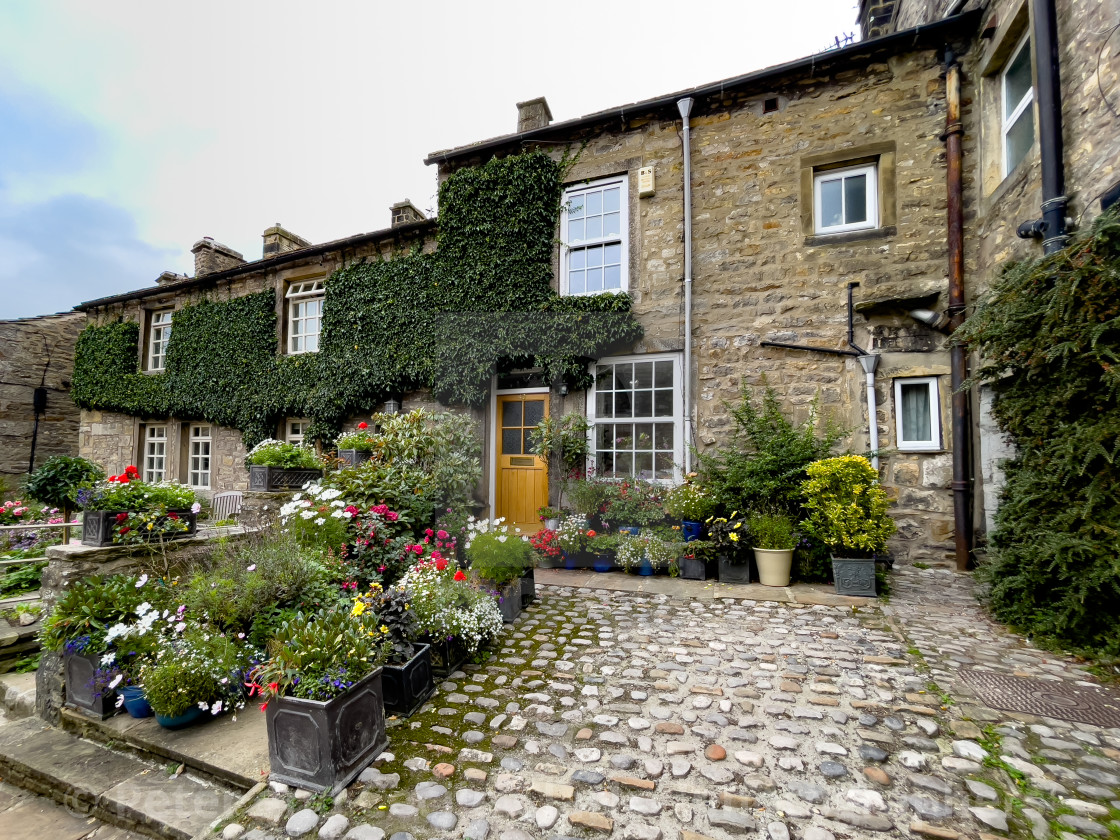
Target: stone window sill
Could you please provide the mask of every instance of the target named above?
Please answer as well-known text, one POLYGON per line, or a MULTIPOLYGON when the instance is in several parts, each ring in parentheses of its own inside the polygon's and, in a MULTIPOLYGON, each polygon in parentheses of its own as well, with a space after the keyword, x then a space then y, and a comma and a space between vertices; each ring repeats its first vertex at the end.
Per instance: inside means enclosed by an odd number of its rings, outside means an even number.
POLYGON ((897 235, 897 229, 894 225, 871 229, 833 234, 821 234, 805 236, 804 246, 817 246, 840 245, 869 240, 875 240, 888 238, 897 235))

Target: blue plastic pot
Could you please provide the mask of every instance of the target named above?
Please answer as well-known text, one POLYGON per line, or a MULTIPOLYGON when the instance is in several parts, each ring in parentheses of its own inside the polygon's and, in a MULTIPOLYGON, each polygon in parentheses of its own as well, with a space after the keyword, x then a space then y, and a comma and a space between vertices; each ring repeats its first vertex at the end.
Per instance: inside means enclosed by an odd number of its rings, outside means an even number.
POLYGON ((621 533, 627 533, 633 536, 638 536, 641 530, 640 526, 619 526, 617 530, 621 533))
POLYGON ((164 728, 173 729, 180 729, 191 725, 203 717, 204 711, 196 705, 193 705, 182 714, 174 717, 170 717, 157 714, 155 715, 157 723, 164 728))
POLYGON ((577 568, 576 554, 563 551, 563 564, 565 569, 569 570, 573 570, 577 568))
POLYGON ((684 538, 686 542, 700 539, 702 533, 703 525, 700 521, 682 520, 681 527, 684 538))
POLYGON ((638 573, 641 576, 651 576, 655 573, 653 567, 650 561, 646 558, 642 558, 639 568, 638 573))
POLYGON ((611 556, 605 553, 603 554, 595 554, 593 561, 593 567, 595 572, 603 573, 610 572, 613 567, 613 562, 611 556))
POLYGON ((129 715, 134 718, 145 718, 153 715, 152 709, 144 694, 143 688, 139 686, 125 686, 118 689, 118 693, 124 697, 124 706, 129 715))

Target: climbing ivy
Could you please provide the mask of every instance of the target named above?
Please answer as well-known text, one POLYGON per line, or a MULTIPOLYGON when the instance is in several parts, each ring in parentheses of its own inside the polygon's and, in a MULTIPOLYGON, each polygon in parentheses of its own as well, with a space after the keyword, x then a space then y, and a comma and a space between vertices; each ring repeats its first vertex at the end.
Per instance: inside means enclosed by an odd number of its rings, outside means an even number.
POLYGON ((1008 266, 994 285, 989 296, 957 333, 986 359, 976 379, 990 384, 995 394, 992 414, 1016 447, 1016 455, 1004 465, 1006 476, 988 558, 979 571, 990 587, 991 608, 998 617, 1034 635, 1038 641, 1120 657, 1120 455, 1120 218, 1108 213, 1098 219, 1090 233, 1063 250, 1042 259, 1008 266))
POLYGON ((389 396, 428 386, 444 404, 481 405, 486 399, 493 372, 518 365, 541 365, 551 382, 563 378, 572 388, 589 385, 588 361, 642 336, 625 293, 563 299, 551 289, 552 255, 567 160, 556 161, 542 153, 527 153, 456 171, 441 184, 437 249, 355 262, 328 277, 319 353, 293 356, 277 355, 275 300, 272 290, 225 301, 206 300, 175 311, 166 374, 150 375, 137 371, 138 325, 126 321, 85 328, 76 351, 73 397, 82 408, 114 410, 141 416, 201 419, 242 430, 247 446, 269 435, 283 416, 311 417, 311 436, 329 438, 347 417, 368 411, 389 396))

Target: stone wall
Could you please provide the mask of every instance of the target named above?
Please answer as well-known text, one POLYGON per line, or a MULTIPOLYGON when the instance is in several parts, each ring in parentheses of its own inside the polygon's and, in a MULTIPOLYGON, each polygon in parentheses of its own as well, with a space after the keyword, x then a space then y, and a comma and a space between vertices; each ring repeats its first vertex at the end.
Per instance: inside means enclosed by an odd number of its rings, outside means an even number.
POLYGON ((74 345, 86 319, 79 312, 0 322, 0 478, 21 476, 54 455, 76 455, 78 448, 79 411, 70 398, 69 392, 73 366, 74 345), (36 418, 33 395, 40 386, 45 390, 45 410, 36 418), (33 438, 35 443, 34 464, 31 463, 33 438))

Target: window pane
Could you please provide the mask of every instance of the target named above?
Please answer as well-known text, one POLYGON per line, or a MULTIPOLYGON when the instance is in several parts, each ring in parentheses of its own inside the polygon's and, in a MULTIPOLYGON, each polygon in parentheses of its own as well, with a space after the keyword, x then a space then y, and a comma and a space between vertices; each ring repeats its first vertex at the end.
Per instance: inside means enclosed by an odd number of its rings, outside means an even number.
POLYGON ((649 362, 639 362, 634 364, 634 388, 651 388, 653 385, 653 363, 649 362))
POLYGON ((602 450, 613 449, 614 427, 612 424, 598 424, 596 432, 596 447, 602 450))
POLYGON ((640 477, 648 479, 653 478, 653 454, 649 452, 639 452, 634 454, 634 472, 640 477))
POLYGON ((653 447, 653 424, 649 423, 637 423, 635 426, 635 436, 634 449, 650 451, 653 447))
POLYGON ((630 450, 633 448, 634 434, 634 428, 633 424, 615 424, 615 434, 614 445, 616 449, 623 450, 630 450))
POLYGON ((520 427, 511 429, 503 429, 502 436, 502 455, 517 455, 522 454, 521 443, 522 445, 522 436, 520 427))
POLYGON ((524 404, 524 426, 535 426, 543 419, 544 413, 544 400, 527 400, 524 404))
POLYGON ((621 260, 621 244, 612 244, 604 246, 603 251, 603 265, 620 264, 621 260))
POLYGON ((628 390, 632 387, 633 375, 633 365, 628 363, 615 365, 614 370, 615 375, 614 390, 628 390))
POLYGON ((586 216, 601 215, 603 208, 603 197, 600 191, 589 192, 585 195, 586 211, 586 216))
POLYGON ((618 212, 620 208, 620 187, 616 186, 603 191, 603 210, 608 213, 613 212, 618 212))
POLYGON ((318 350, 319 346, 319 338, 318 334, 312 334, 307 337, 305 349, 309 352, 314 352, 318 350))
POLYGON ((636 391, 634 394, 634 413, 635 417, 648 417, 653 416, 653 391, 636 391))
POLYGON ((865 174, 844 178, 845 223, 853 223, 867 221, 867 179, 865 174))
POLYGON ((603 257, 604 255, 602 246, 588 248, 585 250, 588 267, 599 267, 603 265, 603 257))
POLYGON ((569 273, 569 294, 583 294, 586 290, 586 273, 583 271, 573 271, 569 273))
POLYGON ((569 266, 573 269, 583 269, 586 264, 586 251, 582 249, 579 249, 570 251, 569 260, 569 266))
POLYGON ((586 290, 589 292, 598 292, 603 290, 603 268, 593 268, 586 271, 586 290))
POLYGON ((661 417, 671 417, 673 414, 673 392, 670 390, 656 390, 654 400, 654 416, 661 417))
POLYGON ((609 213, 603 217, 603 236, 618 236, 620 233, 620 213, 609 213))
POLYGON ((502 427, 521 427, 523 414, 522 407, 522 403, 518 401, 511 401, 503 403, 502 418, 502 427))
POLYGON ((603 290, 621 289, 621 272, 619 266, 615 265, 613 266, 608 266, 603 269, 603 290))
POLYGON ((624 476, 632 475, 632 454, 629 452, 618 452, 616 455, 614 469, 616 474, 624 476))
POLYGON ((568 238, 569 242, 578 242, 585 239, 585 224, 583 220, 573 220, 569 221, 568 230, 568 238))
POLYGON ((632 409, 632 396, 630 392, 615 392, 615 416, 621 418, 628 418, 633 416, 632 409))
POLYGON ((659 453, 655 455, 656 473, 655 477, 659 479, 668 479, 673 477, 673 458, 671 454, 659 453))
POLYGON ((612 387, 614 370, 612 365, 598 365, 596 369, 596 387, 609 389, 612 387))
POLYGON ((600 474, 610 476, 614 476, 614 457, 613 452, 607 451, 599 451, 597 454, 597 464, 600 474))
POLYGON ((613 396, 611 392, 598 391, 596 395, 596 415, 599 417, 613 417, 613 396))
POLYGON ((673 425, 668 423, 659 423, 655 425, 655 448, 658 450, 674 450, 673 441, 673 425))
POLYGON ((1033 109, 1029 107, 1020 114, 1015 123, 1007 133, 1005 140, 1005 151, 1006 171, 1010 172, 1027 155, 1034 143, 1034 126, 1033 109))
POLYGON ((532 444, 531 438, 532 430, 528 428, 523 430, 523 452, 527 454, 536 454, 536 449, 532 444))
POLYGON ((583 217, 584 213, 584 197, 581 195, 571 197, 568 210, 569 219, 578 219, 583 217))
POLYGON ((659 388, 673 387, 673 363, 669 361, 659 361, 655 363, 655 386, 659 388))
POLYGON ((829 227, 843 224, 842 185, 841 179, 822 181, 820 185, 820 196, 821 206, 820 211, 822 227, 829 227))
POLYGON ((601 216, 594 216, 586 219, 585 235, 587 240, 602 238, 603 221, 601 216))
POLYGON ((1032 88, 1032 79, 1029 41, 1022 47, 1006 70, 1004 77, 1004 118, 1007 119, 1012 114, 1023 98, 1032 88))
POLYGON ((900 386, 903 436, 903 442, 929 442, 932 438, 930 395, 930 388, 926 383, 914 384, 904 384, 900 386))

